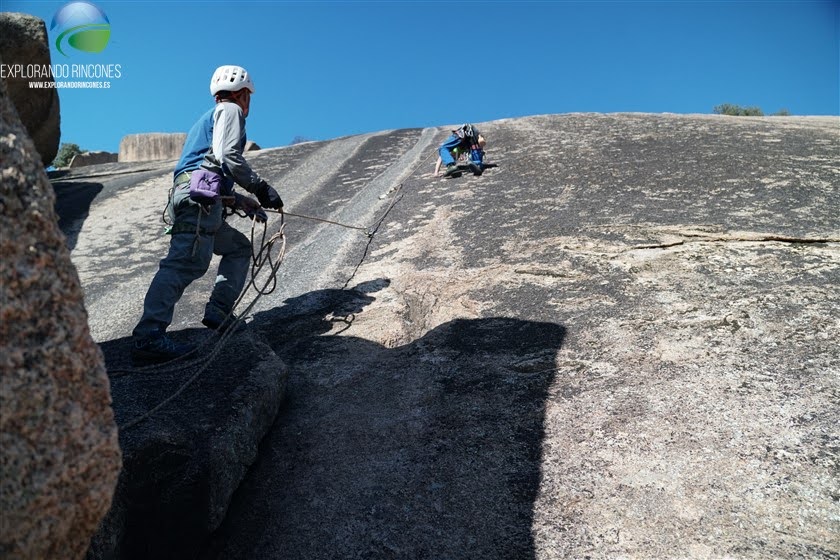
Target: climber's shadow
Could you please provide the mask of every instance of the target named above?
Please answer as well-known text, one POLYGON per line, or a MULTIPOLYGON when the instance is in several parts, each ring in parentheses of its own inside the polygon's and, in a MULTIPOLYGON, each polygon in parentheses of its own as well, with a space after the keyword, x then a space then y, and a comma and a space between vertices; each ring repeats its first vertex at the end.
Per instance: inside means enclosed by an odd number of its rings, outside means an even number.
POLYGON ((286 302, 286 307, 255 316, 254 323, 289 367, 290 375, 286 401, 271 432, 262 443, 260 456, 234 498, 225 521, 204 552, 204 558, 534 558, 533 513, 539 487, 546 397, 555 379, 557 354, 566 332, 561 325, 500 317, 452 320, 433 329, 416 341, 391 348, 373 341, 335 333, 335 318, 361 314, 387 280, 351 289, 312 292, 286 302))

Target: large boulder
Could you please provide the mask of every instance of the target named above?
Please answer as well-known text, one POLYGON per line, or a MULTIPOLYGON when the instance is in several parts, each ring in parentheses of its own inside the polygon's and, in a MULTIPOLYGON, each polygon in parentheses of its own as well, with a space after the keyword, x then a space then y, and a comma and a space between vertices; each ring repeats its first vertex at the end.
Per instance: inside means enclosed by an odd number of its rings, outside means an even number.
POLYGON ((170 160, 174 160, 179 158, 187 136, 185 133, 144 133, 124 136, 120 143, 118 162, 136 162, 170 160))
MULTIPOLYGON (((24 126, 32 140, 44 166, 50 165, 57 155, 60 138, 60 115, 58 94, 56 88, 30 89, 29 81, 54 82, 51 76, 34 76, 32 71, 14 72, 5 78, 8 94, 17 111, 24 126)), ((2 12, 0 16, 0 55, 7 65, 22 65, 22 68, 44 69, 50 65, 51 60, 46 28, 43 20, 27 14, 8 12, 2 12)))
POLYGON ((121 464, 121 458, 102 353, 90 336, 82 289, 53 208, 55 197, 32 142, 27 135, 4 84, 0 82, 0 255, 0 302, 0 483, 0 558, 78 558, 84 554, 92 534, 110 505, 121 464))

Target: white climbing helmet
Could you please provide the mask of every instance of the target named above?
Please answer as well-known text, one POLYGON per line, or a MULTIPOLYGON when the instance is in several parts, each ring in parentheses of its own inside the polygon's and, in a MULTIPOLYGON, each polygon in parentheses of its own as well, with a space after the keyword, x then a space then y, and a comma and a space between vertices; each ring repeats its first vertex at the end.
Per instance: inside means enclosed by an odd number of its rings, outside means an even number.
POLYGON ((232 65, 224 65, 216 69, 211 79, 210 88, 211 95, 215 95, 221 91, 229 91, 234 92, 246 88, 253 94, 256 90, 248 72, 243 67, 232 65))

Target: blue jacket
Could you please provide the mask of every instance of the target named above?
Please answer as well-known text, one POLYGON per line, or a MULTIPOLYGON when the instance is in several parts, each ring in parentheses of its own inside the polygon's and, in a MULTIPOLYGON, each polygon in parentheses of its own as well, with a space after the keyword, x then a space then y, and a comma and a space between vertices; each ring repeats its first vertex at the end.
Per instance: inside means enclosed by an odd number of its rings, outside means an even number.
POLYGON ((193 171, 202 167, 224 176, 228 188, 232 188, 234 182, 253 193, 262 179, 252 170, 243 156, 244 147, 246 142, 245 121, 241 108, 233 102, 218 103, 199 118, 189 132, 179 160, 174 171, 174 177, 185 171, 193 171))
POLYGON ((206 153, 209 152, 212 146, 213 130, 213 119, 214 107, 201 116, 188 133, 182 152, 181 156, 174 170, 174 176, 177 176, 183 172, 188 171, 193 171, 199 168, 204 160, 206 153))

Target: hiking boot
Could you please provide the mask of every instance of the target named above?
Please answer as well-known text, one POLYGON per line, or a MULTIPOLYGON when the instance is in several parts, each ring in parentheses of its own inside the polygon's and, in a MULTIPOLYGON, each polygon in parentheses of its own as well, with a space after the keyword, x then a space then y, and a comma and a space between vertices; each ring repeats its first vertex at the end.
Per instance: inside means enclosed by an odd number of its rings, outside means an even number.
POLYGON ((234 327, 233 333, 238 333, 244 331, 247 327, 245 321, 240 319, 233 313, 226 313, 215 306, 208 304, 205 309, 205 314, 202 322, 205 326, 222 334, 234 327))
POLYGON ((192 352, 196 349, 196 345, 181 343, 177 342, 168 337, 164 332, 144 339, 135 339, 131 351, 132 362, 149 364, 166 362, 188 354, 192 352))
POLYGON ((461 172, 460 168, 455 164, 448 164, 444 176, 447 177, 456 177, 460 176, 461 172))
POLYGON ((473 162, 469 162, 469 167, 472 173, 477 176, 481 175, 483 171, 482 167, 480 163, 473 162))

